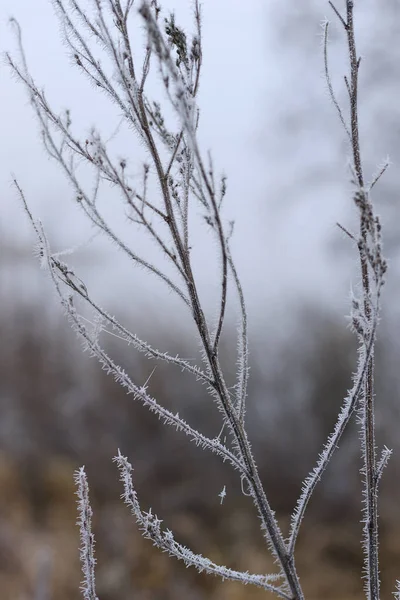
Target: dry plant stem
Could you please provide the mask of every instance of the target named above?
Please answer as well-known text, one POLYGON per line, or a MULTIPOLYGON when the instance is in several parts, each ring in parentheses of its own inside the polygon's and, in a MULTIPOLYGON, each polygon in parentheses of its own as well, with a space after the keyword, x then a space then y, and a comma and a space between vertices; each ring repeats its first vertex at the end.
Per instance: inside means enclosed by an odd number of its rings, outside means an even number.
MULTIPOLYGON (((368 365, 362 401, 363 405, 363 417, 364 441, 363 445, 364 463, 366 516, 365 528, 366 538, 365 542, 367 558, 366 571, 367 596, 369 600, 379 600, 380 583, 379 578, 378 535, 377 481, 375 435, 374 410, 374 352, 372 351, 368 365)), ((367 202, 364 182, 359 137, 358 110, 358 78, 361 59, 357 55, 354 25, 354 0, 346 0, 346 22, 341 16, 331 1, 330 4, 341 21, 347 36, 350 65, 350 82, 346 81, 350 103, 350 126, 355 182, 360 192, 364 197, 364 201, 367 202)), ((361 208, 360 211, 360 237, 359 250, 364 303, 364 310, 367 321, 371 324, 372 319, 370 299, 371 295, 368 260, 365 250, 367 246, 367 229, 361 208)))
MULTIPOLYGON (((208 329, 201 306, 189 260, 182 247, 182 260, 184 264, 188 283, 188 289, 192 302, 193 314, 213 376, 215 389, 222 403, 225 418, 230 427, 239 452, 240 457, 246 467, 247 473, 246 477, 254 500, 270 539, 273 551, 275 552, 287 579, 288 585, 293 595, 293 600, 302 600, 303 596, 295 567, 293 554, 289 555, 286 549, 284 541, 260 480, 257 469, 246 433, 230 400, 228 391, 225 384, 214 343, 212 344, 208 329)), ((223 290, 223 296, 227 293, 223 290)), ((220 322, 222 327, 222 316, 220 322)))
MULTIPOLYGON (((365 383, 364 402, 364 412, 365 446, 364 451, 366 487, 366 516, 367 520, 366 527, 368 550, 368 563, 367 568, 368 572, 367 585, 369 586, 368 595, 369 600, 378 600, 380 590, 378 544, 378 515, 376 481, 376 457, 374 411, 374 354, 372 353, 369 364, 365 383)), ((362 167, 359 137, 358 114, 358 77, 360 60, 357 56, 354 27, 354 0, 347 0, 347 33, 350 62, 350 81, 351 129, 354 166, 360 190, 364 190, 364 181, 362 167)), ((370 287, 367 258, 362 250, 360 256, 362 281, 364 296, 364 308, 367 321, 371 322, 370 287)), ((361 236, 365 245, 367 234, 361 217, 361 236)))

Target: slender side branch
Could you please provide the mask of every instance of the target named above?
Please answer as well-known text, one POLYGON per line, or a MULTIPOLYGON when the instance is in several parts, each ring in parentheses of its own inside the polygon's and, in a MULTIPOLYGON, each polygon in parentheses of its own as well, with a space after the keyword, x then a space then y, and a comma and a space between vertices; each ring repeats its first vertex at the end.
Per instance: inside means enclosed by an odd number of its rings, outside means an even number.
POLYGON ((362 345, 359 352, 363 355, 360 361, 358 371, 354 378, 355 381, 352 389, 346 398, 341 409, 333 432, 329 437, 321 453, 316 466, 303 483, 303 488, 291 520, 291 528, 288 543, 288 549, 290 553, 294 552, 296 542, 303 517, 309 501, 315 489, 331 459, 349 422, 356 408, 364 387, 371 355, 374 347, 375 341, 377 321, 376 316, 370 338, 366 351, 362 345))
POLYGON ((183 561, 188 566, 193 566, 200 572, 216 575, 225 580, 237 581, 246 584, 252 584, 274 593, 285 600, 292 600, 290 596, 282 589, 272 583, 282 577, 278 574, 266 575, 258 575, 233 570, 213 562, 202 555, 193 553, 190 549, 177 542, 169 529, 163 531, 161 527, 162 522, 151 510, 143 512, 133 485, 132 474, 132 466, 120 452, 114 459, 118 466, 124 489, 123 498, 126 504, 130 509, 145 537, 151 539, 158 548, 179 560, 183 561))
POLYGON ((78 496, 78 519, 77 523, 80 529, 80 538, 81 542, 80 555, 83 575, 84 577, 81 588, 84 600, 98 600, 96 592, 95 581, 95 570, 96 560, 94 554, 94 547, 95 543, 94 536, 92 532, 92 516, 93 514, 89 498, 89 488, 85 468, 81 467, 75 474, 74 480, 77 487, 76 495, 78 496))
POLYGON ((333 89, 328 62, 328 37, 329 23, 327 20, 324 26, 324 60, 325 78, 327 83, 330 96, 333 104, 336 109, 341 122, 348 138, 351 143, 351 135, 346 122, 341 108, 338 102, 333 89))

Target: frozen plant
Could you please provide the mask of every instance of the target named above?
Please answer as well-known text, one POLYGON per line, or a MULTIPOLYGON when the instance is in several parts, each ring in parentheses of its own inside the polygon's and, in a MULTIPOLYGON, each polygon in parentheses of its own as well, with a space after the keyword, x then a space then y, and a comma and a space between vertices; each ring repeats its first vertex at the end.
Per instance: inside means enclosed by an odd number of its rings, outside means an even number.
MULTIPOLYGON (((315 466, 305 481, 292 517, 289 538, 284 538, 258 472, 245 426, 248 376, 248 346, 246 305, 240 280, 230 248, 232 226, 223 216, 227 179, 215 172, 210 155, 204 156, 198 141, 199 113, 197 101, 203 56, 200 1, 193 2, 194 34, 189 38, 172 14, 164 19, 158 0, 144 0, 138 9, 147 36, 144 60, 139 64, 133 52, 131 27, 136 6, 133 0, 53 0, 64 37, 76 66, 114 104, 125 122, 139 137, 147 155, 139 191, 127 171, 127 159, 115 159, 109 147, 95 128, 83 141, 72 132, 70 113, 56 114, 29 72, 18 25, 14 20, 19 46, 19 61, 6 55, 12 71, 25 85, 41 128, 43 142, 49 155, 58 163, 74 190, 75 200, 96 229, 114 243, 132 262, 158 278, 179 299, 189 318, 194 320, 201 346, 200 363, 195 366, 183 358, 159 351, 132 332, 98 304, 79 275, 51 249, 42 225, 33 217, 21 186, 14 182, 38 238, 38 252, 42 266, 47 269, 70 322, 91 353, 128 393, 203 449, 212 451, 238 471, 244 493, 253 498, 268 549, 276 558, 277 572, 269 575, 235 571, 195 553, 180 544, 155 514, 142 508, 133 482, 131 463, 121 453, 115 458, 123 485, 123 497, 143 533, 162 550, 208 574, 260 587, 287 600, 303 600, 304 596, 295 561, 296 540, 309 501, 354 413, 360 422, 364 468, 364 513, 365 591, 367 600, 379 600, 378 529, 378 485, 391 453, 385 446, 378 458, 375 441, 374 408, 374 351, 381 292, 387 267, 382 254, 381 223, 375 213, 371 192, 386 166, 369 185, 365 180, 359 141, 358 104, 358 78, 361 62, 356 49, 354 26, 354 0, 344 0, 344 12, 329 2, 348 41, 349 75, 345 77, 349 102, 349 109, 340 107, 332 86, 328 64, 328 21, 324 25, 324 61, 328 88, 351 149, 352 199, 359 218, 359 231, 354 233, 339 225, 357 248, 361 281, 358 293, 352 299, 352 325, 359 342, 358 359, 352 386, 341 407, 334 430, 322 449, 315 466), (101 345, 101 333, 111 331, 149 358, 164 361, 190 374, 205 385, 204 390, 219 408, 223 427, 230 433, 225 440, 208 437, 162 405, 148 393, 147 386, 136 384, 101 345), (215 323, 206 318, 192 265, 190 214, 198 210, 212 233, 220 267, 219 309, 215 323), (103 184, 111 185, 120 195, 128 211, 129 219, 152 239, 170 265, 171 272, 149 261, 120 237, 101 214, 97 200, 103 184), (228 291, 237 295, 239 309, 238 354, 235 388, 229 390, 220 360, 220 343, 226 315, 228 291), (147 92, 150 69, 155 67, 169 107, 151 99, 147 92), (83 162, 92 169, 95 184, 89 192, 77 168, 83 162), (93 328, 80 311, 82 302, 95 312, 93 328), (170 125, 166 112, 173 108, 175 125, 170 125), (148 190, 154 177, 158 196, 148 190), (99 50, 108 58, 101 63, 97 56, 99 50)), ((82 468, 75 476, 78 489, 84 598, 96 600, 94 545, 86 474, 82 468)), ((221 504, 227 494, 224 487, 220 494, 221 504)))

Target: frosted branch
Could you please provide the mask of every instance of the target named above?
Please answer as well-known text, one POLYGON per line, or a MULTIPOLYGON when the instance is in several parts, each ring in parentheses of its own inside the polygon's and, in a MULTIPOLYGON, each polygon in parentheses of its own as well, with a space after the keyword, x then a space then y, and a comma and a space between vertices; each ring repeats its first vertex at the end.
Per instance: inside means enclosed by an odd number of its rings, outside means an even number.
POLYGON ((77 487, 76 495, 78 496, 77 505, 78 503, 78 518, 77 523, 79 527, 81 544, 80 551, 80 557, 82 568, 82 572, 84 577, 81 588, 84 600, 98 600, 96 593, 95 582, 95 570, 96 560, 94 554, 95 539, 92 530, 92 516, 93 514, 89 498, 89 488, 85 468, 83 466, 75 472, 74 480, 77 487))
POLYGON ((332 457, 357 405, 357 402, 362 394, 369 363, 374 347, 377 322, 377 317, 375 319, 366 351, 361 347, 361 358, 353 387, 344 402, 341 409, 333 432, 329 437, 320 455, 317 464, 303 483, 302 491, 291 519, 291 526, 288 547, 289 552, 293 553, 302 520, 308 503, 313 493, 315 488, 332 457))
POLYGON ((154 545, 170 555, 184 562, 186 566, 194 566, 198 571, 219 576, 224 580, 237 581, 244 584, 251 584, 272 592, 285 599, 290 600, 290 596, 280 588, 272 584, 278 580, 283 576, 278 574, 266 575, 257 575, 246 572, 237 571, 217 564, 200 554, 196 554, 186 547, 176 541, 172 532, 168 529, 163 530, 161 526, 162 522, 151 510, 143 512, 140 506, 136 490, 134 489, 132 477, 132 466, 120 452, 114 459, 118 466, 124 489, 123 498, 125 503, 130 509, 145 537, 153 541, 154 545))

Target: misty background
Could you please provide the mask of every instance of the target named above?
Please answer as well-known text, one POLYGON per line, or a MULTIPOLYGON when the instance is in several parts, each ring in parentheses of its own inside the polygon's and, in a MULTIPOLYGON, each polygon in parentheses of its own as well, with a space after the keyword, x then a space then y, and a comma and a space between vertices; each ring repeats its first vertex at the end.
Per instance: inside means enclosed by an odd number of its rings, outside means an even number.
MULTIPOLYGON (((189 318, 186 323, 178 304, 164 288, 141 271, 131 269, 123 257, 93 232, 72 201, 72 192, 55 163, 46 156, 27 94, 3 63, 0 68, 0 489, 0 597, 41 600, 78 598, 80 574, 72 473, 81 463, 86 465, 94 504, 98 559, 98 593, 101 600, 150 599, 184 597, 192 599, 265 597, 265 593, 203 577, 172 561, 143 540, 118 496, 121 492, 112 458, 119 447, 135 466, 135 481, 145 507, 150 505, 187 546, 231 567, 266 572, 271 562, 266 554, 251 503, 243 496, 235 474, 136 404, 81 349, 81 344, 69 329, 47 278, 33 255, 34 237, 11 182, 14 174, 24 190, 34 216, 42 218, 54 251, 78 246, 70 260, 103 307, 121 316, 136 334, 162 349, 188 357, 199 357, 189 318), (218 495, 225 484, 228 492, 222 507, 218 495)), ((257 461, 273 506, 286 524, 300 491, 302 480, 313 466, 349 386, 356 359, 355 341, 348 328, 349 291, 357 286, 356 251, 335 224, 339 222, 351 229, 355 222, 352 208, 348 148, 324 81, 321 21, 331 19, 329 55, 332 79, 341 106, 345 106, 346 49, 344 35, 325 1, 203 0, 204 61, 199 100, 201 111, 200 139, 204 150, 211 149, 216 171, 227 174, 226 217, 236 219, 232 250, 245 292, 249 314, 251 367, 247 422, 257 461)), ((399 244, 398 167, 400 155, 400 3, 394 0, 382 4, 368 0, 357 6, 358 49, 362 56, 360 83, 361 146, 368 180, 389 155, 392 166, 375 189, 374 200, 382 217, 389 269, 377 350, 377 409, 378 443, 395 449, 384 476, 380 511, 383 591, 393 589, 400 552, 398 511, 400 458, 399 424, 399 244)), ((299 543, 299 569, 309 598, 361 598, 360 454, 357 427, 353 424, 312 500, 299 543)), ((93 124, 110 137, 121 122, 118 113, 81 75, 68 56, 50 1, 3 0, 0 10, 0 47, 17 57, 17 47, 9 16, 19 20, 31 73, 57 112, 69 107, 74 128, 84 136, 93 124)), ((203 431, 216 436, 220 428, 218 417, 200 385, 160 364, 150 379, 150 392, 203 431)), ((215 313, 219 269, 213 245, 200 226, 192 230, 196 272, 209 316, 215 313)), ((142 385, 155 365, 111 338, 109 349, 142 385)), ((152 259, 154 250, 139 233, 132 232, 116 199, 111 195, 103 199, 104 213, 152 259)), ((117 140, 138 178, 145 154, 133 135, 122 129, 117 140)), ((235 369, 235 314, 230 312, 224 338, 224 361, 229 374, 235 369)), ((184 0, 163 1, 165 13, 174 8, 179 23, 191 31, 191 3, 184 0)), ((133 44, 143 52, 143 33, 138 20, 133 44)))

